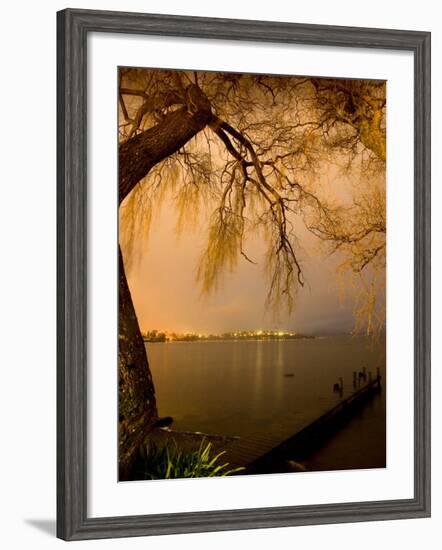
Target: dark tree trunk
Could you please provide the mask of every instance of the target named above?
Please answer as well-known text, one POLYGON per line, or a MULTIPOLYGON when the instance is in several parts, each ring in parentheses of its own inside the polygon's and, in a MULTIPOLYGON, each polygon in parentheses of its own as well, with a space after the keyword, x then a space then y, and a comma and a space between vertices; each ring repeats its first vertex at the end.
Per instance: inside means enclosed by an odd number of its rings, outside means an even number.
MULTIPOLYGON (((125 272, 122 254, 119 249, 119 480, 127 480, 130 476, 135 453, 146 436, 152 429, 158 417, 153 383, 143 339, 140 330, 125 272)), ((141 133, 119 146, 119 200, 120 204, 138 183, 159 162, 177 151, 209 123, 212 117, 209 101, 197 86, 190 86, 187 90, 187 106, 166 114, 159 124, 141 133)))
POLYGON ((129 479, 132 460, 135 452, 147 434, 152 428, 157 418, 157 411, 154 387, 148 363, 144 342, 139 327, 129 287, 127 282, 121 250, 119 249, 119 386, 119 480, 129 479))

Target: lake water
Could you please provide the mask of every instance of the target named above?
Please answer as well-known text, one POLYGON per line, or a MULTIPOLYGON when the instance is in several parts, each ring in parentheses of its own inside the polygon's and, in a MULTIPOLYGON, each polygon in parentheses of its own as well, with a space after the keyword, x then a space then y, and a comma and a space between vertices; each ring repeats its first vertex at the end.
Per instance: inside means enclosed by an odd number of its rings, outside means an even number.
MULTIPOLYGON (((160 416, 173 416, 173 429, 237 436, 244 438, 266 438, 277 444, 309 423, 336 404, 342 397, 333 391, 333 386, 342 376, 344 384, 343 398, 353 391, 353 372, 364 368, 376 375, 376 369, 380 368, 385 390, 385 338, 375 340, 363 337, 334 336, 297 340, 181 342, 147 344, 147 351, 157 394, 157 401, 160 416)), ((381 467, 385 460, 385 391, 381 391, 348 425, 309 460, 313 469, 360 467, 381 467)))

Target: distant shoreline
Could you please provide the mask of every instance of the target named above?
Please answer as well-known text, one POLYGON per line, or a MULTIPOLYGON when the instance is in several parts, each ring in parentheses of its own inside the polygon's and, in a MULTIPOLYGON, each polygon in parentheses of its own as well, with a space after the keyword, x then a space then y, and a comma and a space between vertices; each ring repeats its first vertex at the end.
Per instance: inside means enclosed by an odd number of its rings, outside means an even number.
POLYGON ((190 343, 223 342, 266 341, 282 341, 293 340, 314 339, 318 337, 311 335, 298 335, 294 336, 281 336, 283 337, 272 336, 264 337, 266 336, 255 337, 251 336, 234 338, 196 338, 154 339, 143 337, 144 343, 190 343))
MULTIPOLYGON (((342 337, 359 338, 372 338, 372 336, 360 333, 354 334, 345 332, 343 333, 318 334, 282 333, 280 336, 277 332, 265 334, 238 333, 238 336, 230 335, 209 335, 185 334, 179 335, 159 332, 149 337, 142 333, 143 342, 148 343, 197 342, 227 342, 232 341, 236 342, 245 341, 276 341, 295 340, 318 339, 342 337)), ((377 336, 385 337, 385 332, 377 336)))

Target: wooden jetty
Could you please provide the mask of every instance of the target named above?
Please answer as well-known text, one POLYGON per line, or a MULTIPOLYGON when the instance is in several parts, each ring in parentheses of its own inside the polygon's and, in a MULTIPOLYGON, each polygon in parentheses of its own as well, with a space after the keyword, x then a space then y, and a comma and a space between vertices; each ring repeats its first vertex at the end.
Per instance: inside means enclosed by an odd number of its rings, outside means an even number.
POLYGON ((340 386, 340 400, 331 408, 293 434, 293 429, 287 423, 278 430, 272 430, 267 434, 258 434, 245 437, 216 435, 198 432, 176 431, 168 427, 164 428, 160 427, 156 429, 149 435, 149 439, 160 445, 165 443, 170 439, 174 439, 183 449, 196 450, 203 442, 212 443, 214 455, 221 451, 226 451, 222 460, 229 463, 229 468, 243 467, 242 474, 272 473, 303 470, 302 459, 334 433, 376 394, 381 388, 381 378, 379 370, 375 378, 368 376, 368 382, 361 386, 353 382, 353 392, 343 397, 342 378, 340 386))
POLYGON ((226 449, 226 459, 232 467, 245 467, 247 474, 273 472, 278 471, 277 463, 283 464, 281 471, 287 471, 287 459, 293 457, 302 457, 317 446, 335 431, 344 423, 352 418, 355 412, 367 402, 375 394, 381 389, 381 378, 378 372, 376 377, 340 401, 329 410, 301 429, 296 433, 287 437, 275 445, 273 437, 245 438, 240 438, 232 442, 226 449))

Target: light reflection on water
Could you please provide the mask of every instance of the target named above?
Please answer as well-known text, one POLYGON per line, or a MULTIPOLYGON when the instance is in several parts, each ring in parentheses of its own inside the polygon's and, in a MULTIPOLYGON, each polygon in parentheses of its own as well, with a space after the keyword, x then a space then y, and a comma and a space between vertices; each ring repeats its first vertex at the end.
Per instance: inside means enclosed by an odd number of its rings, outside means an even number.
MULTIPOLYGON (((293 433, 333 406, 340 397, 333 391, 333 385, 341 376, 344 380, 344 396, 353 390, 353 371, 361 370, 365 366, 375 377, 378 366, 385 382, 385 342, 383 338, 377 341, 362 337, 337 336, 302 340, 179 342, 147 344, 148 355, 156 389, 159 415, 174 417, 174 429, 220 434, 245 436, 293 433), (294 377, 285 377, 286 373, 293 373, 294 377)), ((368 422, 385 424, 385 392, 381 393, 368 422)), ((381 437, 385 430, 384 425, 382 430, 374 430, 381 437)))

